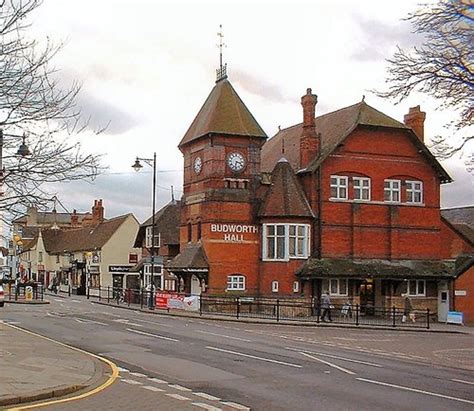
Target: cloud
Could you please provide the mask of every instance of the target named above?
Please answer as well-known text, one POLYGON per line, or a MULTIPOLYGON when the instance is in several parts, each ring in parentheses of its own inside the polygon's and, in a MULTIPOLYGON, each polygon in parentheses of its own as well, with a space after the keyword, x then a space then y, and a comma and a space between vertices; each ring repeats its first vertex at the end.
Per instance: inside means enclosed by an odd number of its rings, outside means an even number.
POLYGON ((236 69, 232 69, 232 79, 244 89, 249 92, 265 99, 280 103, 284 103, 290 101, 294 101, 294 98, 290 98, 281 91, 281 85, 274 84, 265 79, 259 78, 248 72, 246 72, 236 69))
POLYGON ((92 95, 82 90, 77 98, 77 107, 81 112, 81 116, 84 121, 88 121, 88 129, 95 130, 101 129, 107 126, 104 132, 106 134, 121 134, 129 130, 139 123, 138 121, 130 115, 116 106, 92 95))
POLYGON ((383 60, 391 56, 396 46, 405 49, 421 44, 423 40, 423 36, 412 32, 412 26, 406 21, 400 21, 398 25, 389 24, 373 19, 368 19, 362 16, 356 15, 354 21, 360 30, 361 36, 359 44, 355 44, 354 51, 351 56, 355 60, 361 62, 371 62, 383 60))

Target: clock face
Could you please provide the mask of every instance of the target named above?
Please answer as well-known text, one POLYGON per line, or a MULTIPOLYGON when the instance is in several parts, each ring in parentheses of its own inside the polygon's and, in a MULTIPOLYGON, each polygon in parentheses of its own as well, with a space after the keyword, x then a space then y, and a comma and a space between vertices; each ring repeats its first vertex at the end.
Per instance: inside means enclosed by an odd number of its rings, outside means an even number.
POLYGON ((202 161, 201 157, 196 157, 194 161, 193 167, 196 174, 199 174, 201 172, 202 166, 202 161))
POLYGON ((245 160, 244 156, 240 153, 236 152, 233 152, 228 155, 227 159, 227 163, 230 169, 235 172, 238 172, 243 170, 245 166, 245 160))

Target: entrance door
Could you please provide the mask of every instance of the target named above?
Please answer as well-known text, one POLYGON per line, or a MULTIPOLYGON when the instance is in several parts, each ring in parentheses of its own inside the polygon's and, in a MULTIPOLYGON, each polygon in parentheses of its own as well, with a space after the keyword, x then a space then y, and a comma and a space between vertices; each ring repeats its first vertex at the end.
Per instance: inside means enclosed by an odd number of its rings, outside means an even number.
POLYGON ((199 278, 198 278, 194 275, 192 275, 191 280, 191 294, 194 295, 200 295, 201 293, 201 287, 199 278))
POLYGON ((123 274, 113 274, 113 287, 114 289, 118 288, 122 289, 123 287, 123 274))
POLYGON ((361 284, 360 289, 360 310, 361 314, 370 315, 374 315, 375 307, 374 309, 375 303, 375 299, 374 284, 372 279, 368 279, 361 284))
POLYGON ((449 309, 449 293, 447 283, 439 283, 438 296, 438 321, 441 322, 446 322, 447 320, 447 316, 449 309))

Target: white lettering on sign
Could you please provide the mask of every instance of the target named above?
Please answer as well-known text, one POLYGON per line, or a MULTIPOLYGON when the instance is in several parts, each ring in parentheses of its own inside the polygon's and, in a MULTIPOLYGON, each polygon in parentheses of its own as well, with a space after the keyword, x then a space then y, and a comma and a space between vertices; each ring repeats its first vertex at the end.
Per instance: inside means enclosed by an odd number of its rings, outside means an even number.
POLYGON ((467 291, 465 290, 455 290, 455 296, 465 296, 467 295, 467 291))
POLYGON ((231 224, 211 224, 211 232, 223 233, 223 240, 227 242, 244 242, 244 234, 253 234, 258 233, 258 226, 249 225, 231 224))

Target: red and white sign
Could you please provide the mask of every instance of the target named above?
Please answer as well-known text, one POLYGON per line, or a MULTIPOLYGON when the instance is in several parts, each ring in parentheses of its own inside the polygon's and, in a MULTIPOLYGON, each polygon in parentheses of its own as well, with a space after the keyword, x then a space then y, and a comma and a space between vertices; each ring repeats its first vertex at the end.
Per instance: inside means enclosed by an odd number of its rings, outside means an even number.
POLYGON ((187 297, 176 294, 168 293, 157 293, 155 297, 155 304, 157 308, 172 309, 178 309, 190 311, 199 311, 199 296, 191 296, 187 297))

